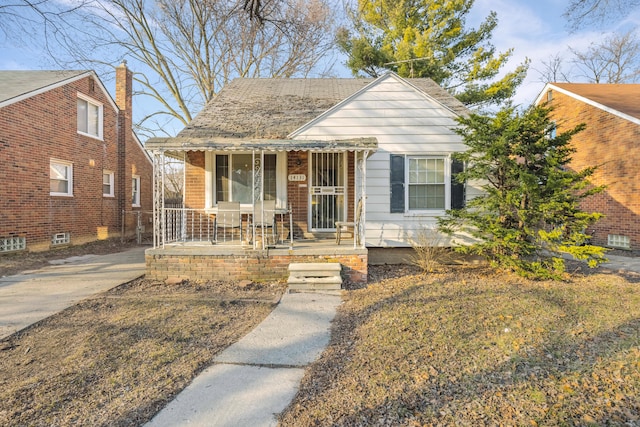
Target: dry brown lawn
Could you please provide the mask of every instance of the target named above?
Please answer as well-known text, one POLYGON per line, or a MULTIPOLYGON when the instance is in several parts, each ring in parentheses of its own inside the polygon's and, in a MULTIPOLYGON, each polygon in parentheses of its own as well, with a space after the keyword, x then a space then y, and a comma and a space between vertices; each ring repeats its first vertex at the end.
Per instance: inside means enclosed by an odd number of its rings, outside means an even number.
POLYGON ((483 268, 454 267, 426 276, 417 272, 390 267, 371 269, 375 280, 367 288, 348 292, 334 324, 330 346, 318 362, 308 369, 297 397, 281 418, 282 426, 543 426, 640 426, 640 284, 637 276, 578 272, 566 281, 530 281, 508 274, 498 274, 483 268))
MULTIPOLYGON (((297 396, 281 417, 282 426, 456 425, 481 426, 507 425, 530 426, 640 426, 640 277, 602 272, 578 270, 564 281, 532 281, 480 267, 447 267, 426 276, 413 267, 371 266, 368 287, 347 290, 332 329, 331 343, 320 359, 308 369, 297 396)), ((130 426, 142 425, 211 362, 213 356, 248 332, 271 311, 284 286, 276 284, 190 283, 168 286, 162 283, 139 280, 96 296, 0 342, 0 425, 51 426, 73 425, 130 426)))
POLYGON ((268 315, 281 295, 282 286, 255 284, 241 287, 233 283, 184 283, 180 285, 170 285, 143 280, 137 280, 82 302, 7 338, 0 342, 0 426, 138 426, 149 420, 202 370, 211 364, 213 356, 246 334, 268 315))
MULTIPOLYGON (((273 309, 284 289, 280 284, 195 283, 189 282, 173 285, 146 280, 136 280, 95 296, 0 341, 0 426, 139 426, 149 420, 202 370, 210 364, 214 356, 254 328, 273 309)), ((22 254, 23 264, 18 257, 0 258, 0 275, 45 265, 47 259, 81 254, 83 250, 91 249, 90 253, 104 253, 123 248, 117 244, 110 249, 103 244, 65 249, 55 254, 22 254)))

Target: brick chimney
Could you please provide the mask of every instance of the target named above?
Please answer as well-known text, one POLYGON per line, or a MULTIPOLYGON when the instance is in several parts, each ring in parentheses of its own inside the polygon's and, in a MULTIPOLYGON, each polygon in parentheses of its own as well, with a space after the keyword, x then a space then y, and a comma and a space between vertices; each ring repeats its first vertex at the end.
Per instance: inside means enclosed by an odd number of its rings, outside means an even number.
POLYGON ((132 96, 132 72, 126 67, 126 61, 123 61, 116 69, 116 104, 121 111, 131 112, 132 96))
POLYGON ((133 139, 132 116, 132 72, 126 67, 126 61, 123 61, 120 65, 116 67, 116 103, 119 110, 118 117, 118 174, 117 172, 118 203, 120 211, 127 211, 131 210, 131 186, 132 174, 131 169, 127 167, 127 151, 132 147, 133 139))

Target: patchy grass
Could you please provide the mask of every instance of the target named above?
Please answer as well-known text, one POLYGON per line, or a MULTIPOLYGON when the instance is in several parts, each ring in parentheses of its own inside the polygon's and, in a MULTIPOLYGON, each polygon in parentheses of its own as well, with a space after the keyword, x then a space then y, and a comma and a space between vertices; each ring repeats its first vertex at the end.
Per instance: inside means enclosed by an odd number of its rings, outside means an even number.
POLYGON ((273 309, 283 290, 281 285, 256 285, 240 286, 234 283, 187 283, 172 285, 144 280, 137 280, 96 296, 0 341, 0 425, 43 426, 82 425, 101 426, 139 426, 150 419, 203 369, 211 363, 213 356, 251 330, 273 309))
MULTIPOLYGON (((609 274, 578 274, 566 282, 549 281, 537 282, 480 268, 453 267, 447 273, 425 276, 416 272, 372 283, 368 288, 349 292, 334 324, 332 341, 320 360, 308 370, 295 401, 281 416, 282 426, 443 425, 640 425, 640 289, 636 279, 609 274)), ((372 267, 371 277, 384 277, 387 272, 372 267)))

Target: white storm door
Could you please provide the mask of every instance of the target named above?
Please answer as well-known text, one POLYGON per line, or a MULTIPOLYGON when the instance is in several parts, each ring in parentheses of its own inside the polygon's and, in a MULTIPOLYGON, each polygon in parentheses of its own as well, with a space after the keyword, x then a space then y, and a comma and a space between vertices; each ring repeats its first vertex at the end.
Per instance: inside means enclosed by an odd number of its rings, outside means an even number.
POLYGON ((310 178, 309 217, 310 231, 335 231, 335 221, 344 221, 346 201, 346 159, 344 153, 312 153, 310 155, 310 178))

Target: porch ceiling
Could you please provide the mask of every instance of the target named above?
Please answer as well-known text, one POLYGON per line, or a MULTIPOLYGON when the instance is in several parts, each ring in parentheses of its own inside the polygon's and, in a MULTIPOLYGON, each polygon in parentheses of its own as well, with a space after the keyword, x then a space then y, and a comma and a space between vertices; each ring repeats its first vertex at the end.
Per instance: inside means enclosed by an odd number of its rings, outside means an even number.
POLYGON ((222 138, 218 139, 186 137, 169 137, 165 138, 150 138, 145 144, 146 149, 152 151, 178 152, 183 151, 288 151, 316 151, 329 152, 358 151, 375 152, 378 147, 377 139, 372 137, 332 140, 304 140, 282 139, 242 139, 222 138))

